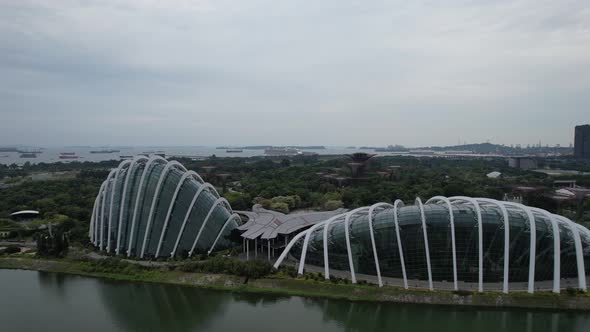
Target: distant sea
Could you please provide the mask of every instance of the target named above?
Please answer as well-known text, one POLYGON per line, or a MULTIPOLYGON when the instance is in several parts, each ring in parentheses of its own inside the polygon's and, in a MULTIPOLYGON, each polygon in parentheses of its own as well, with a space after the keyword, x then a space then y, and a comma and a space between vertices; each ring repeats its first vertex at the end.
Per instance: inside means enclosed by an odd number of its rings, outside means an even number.
MULTIPOLYGON (((197 146, 193 147, 120 147, 110 146, 108 147, 56 147, 40 148, 26 147, 28 148, 19 147, 19 149, 26 151, 41 151, 36 158, 20 158, 21 153, 17 152, 0 152, 0 164, 13 164, 22 165, 27 162, 33 163, 80 162, 88 161, 95 162, 110 160, 120 160, 122 156, 133 156, 144 153, 164 153, 167 158, 176 157, 205 158, 214 155, 218 157, 243 157, 264 156, 264 149, 256 150, 245 149, 241 152, 235 153, 229 153, 224 149, 217 149, 214 147, 197 146), (60 159, 60 153, 74 153, 80 158, 76 159, 60 159), (119 150, 119 152, 105 153, 89 153, 98 150, 119 150)), ((327 147, 324 149, 301 149, 302 152, 316 153, 322 155, 330 155, 347 154, 359 152, 375 153, 372 149, 362 150, 357 148, 335 147, 327 147)), ((390 155, 393 153, 376 153, 381 155, 390 155)))

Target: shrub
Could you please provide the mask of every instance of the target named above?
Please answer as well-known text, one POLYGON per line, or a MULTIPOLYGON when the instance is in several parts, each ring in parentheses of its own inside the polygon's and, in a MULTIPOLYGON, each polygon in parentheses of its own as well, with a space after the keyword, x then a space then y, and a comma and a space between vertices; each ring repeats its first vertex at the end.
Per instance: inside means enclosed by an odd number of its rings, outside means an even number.
POLYGON ((292 266, 282 266, 281 268, 280 266, 279 272, 281 272, 286 275, 293 278, 296 278, 298 274, 298 272, 296 268, 292 266))
POLYGON ((184 272, 222 273, 254 278, 260 278, 269 275, 272 271, 272 266, 269 262, 257 260, 249 261, 243 261, 226 257, 218 256, 202 262, 188 262, 180 265, 179 269, 184 272))
POLYGON ((149 268, 143 266, 122 261, 117 258, 106 258, 101 260, 91 261, 85 262, 82 266, 82 270, 92 273, 117 273, 121 274, 132 275, 145 270, 148 270, 149 268))
POLYGON ((582 294, 586 294, 585 293, 582 289, 569 287, 566 290, 567 294, 570 296, 574 296, 582 294))
POLYGON ((7 254, 20 253, 21 251, 20 247, 15 245, 9 245, 4 249, 4 253, 7 254))
POLYGON ((324 209, 330 211, 338 209, 343 207, 343 202, 340 200, 328 200, 324 205, 324 209))
POLYGON ((461 296, 468 296, 473 295, 473 292, 468 290, 457 290, 452 292, 455 294, 461 296))
POLYGON ((281 202, 275 202, 270 205, 270 209, 276 211, 284 213, 289 213, 289 206, 287 203, 281 202))

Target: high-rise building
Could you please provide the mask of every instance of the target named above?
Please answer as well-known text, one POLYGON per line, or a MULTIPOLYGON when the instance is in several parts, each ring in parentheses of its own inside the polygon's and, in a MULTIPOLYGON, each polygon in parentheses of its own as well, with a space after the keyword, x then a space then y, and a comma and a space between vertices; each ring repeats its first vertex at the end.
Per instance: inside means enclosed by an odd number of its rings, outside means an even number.
POLYGON ((586 159, 590 159, 590 124, 575 126, 574 156, 575 158, 586 159))

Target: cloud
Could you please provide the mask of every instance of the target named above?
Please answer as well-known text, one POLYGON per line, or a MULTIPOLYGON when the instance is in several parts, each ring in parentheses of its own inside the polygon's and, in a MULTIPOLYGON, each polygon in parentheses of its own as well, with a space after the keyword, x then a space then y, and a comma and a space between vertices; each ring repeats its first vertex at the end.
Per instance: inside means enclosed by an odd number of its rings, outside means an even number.
POLYGON ((586 1, 385 1, 332 0, 317 2, 293 0, 114 1, 39 1, 0 1, 0 141, 30 144, 111 144, 183 145, 198 144, 324 144, 331 145, 390 144, 423 145, 456 143, 458 137, 473 142, 492 138, 501 144, 538 142, 569 144, 574 124, 588 121, 590 74, 590 4, 586 1))

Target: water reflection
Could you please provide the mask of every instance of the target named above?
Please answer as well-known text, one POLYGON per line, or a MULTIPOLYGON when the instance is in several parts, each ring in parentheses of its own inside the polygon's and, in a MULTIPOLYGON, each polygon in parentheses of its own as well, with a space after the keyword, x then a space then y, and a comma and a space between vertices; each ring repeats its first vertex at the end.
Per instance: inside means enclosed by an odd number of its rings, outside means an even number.
POLYGON ((224 292, 170 285, 117 282, 47 273, 0 270, 0 305, 4 311, 0 314, 3 330, 18 331, 24 330, 65 331, 95 330, 100 331, 258 331, 350 331, 451 331, 455 332, 490 331, 573 332, 590 331, 590 314, 575 312, 560 312, 513 310, 496 310, 418 305, 402 305, 383 303, 351 302, 336 300, 224 292), (35 320, 23 319, 27 311, 36 313, 35 320))
POLYGON ((590 315, 586 313, 570 312, 553 313, 545 311, 528 311, 515 309, 507 310, 498 310, 452 307, 442 306, 406 305, 379 303, 349 302, 321 299, 306 299, 306 306, 316 308, 312 310, 322 310, 325 320, 332 320, 343 326, 345 331, 424 331, 436 329, 436 331, 536 331, 549 331, 553 332, 562 331, 590 331, 590 315))
POLYGON ((229 294, 201 291, 192 288, 170 285, 165 285, 138 283, 101 282, 99 292, 105 307, 116 321, 126 330, 151 331, 194 331, 198 328, 206 328, 215 317, 223 315, 228 304, 232 299, 229 294))

